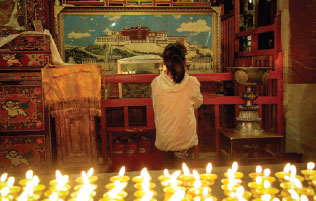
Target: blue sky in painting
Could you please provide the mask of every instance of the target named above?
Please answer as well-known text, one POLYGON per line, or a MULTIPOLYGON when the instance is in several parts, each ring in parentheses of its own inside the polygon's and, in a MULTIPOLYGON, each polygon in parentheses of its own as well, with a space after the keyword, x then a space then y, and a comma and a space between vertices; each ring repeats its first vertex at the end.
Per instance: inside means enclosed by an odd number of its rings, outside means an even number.
POLYGON ((112 16, 108 15, 64 15, 64 44, 68 45, 85 46, 93 44, 96 38, 113 31, 121 31, 125 27, 129 28, 133 26, 147 26, 152 31, 166 30, 169 37, 170 36, 189 36, 189 40, 191 43, 195 42, 202 46, 212 48, 212 15, 116 15, 112 16))

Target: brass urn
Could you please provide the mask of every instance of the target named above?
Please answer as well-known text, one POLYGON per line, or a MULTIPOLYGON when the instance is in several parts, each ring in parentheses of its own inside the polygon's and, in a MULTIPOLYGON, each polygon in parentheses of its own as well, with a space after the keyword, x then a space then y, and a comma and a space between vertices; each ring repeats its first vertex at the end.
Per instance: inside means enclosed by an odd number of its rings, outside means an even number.
POLYGON ((245 91, 241 95, 241 97, 246 103, 239 106, 239 112, 238 117, 236 117, 237 122, 236 126, 236 130, 241 133, 245 135, 260 135, 263 131, 260 125, 261 118, 258 111, 260 107, 252 102, 257 99, 258 95, 253 92, 253 86, 260 84, 266 84, 268 80, 270 67, 231 67, 234 81, 235 80, 241 85, 245 86, 245 91))

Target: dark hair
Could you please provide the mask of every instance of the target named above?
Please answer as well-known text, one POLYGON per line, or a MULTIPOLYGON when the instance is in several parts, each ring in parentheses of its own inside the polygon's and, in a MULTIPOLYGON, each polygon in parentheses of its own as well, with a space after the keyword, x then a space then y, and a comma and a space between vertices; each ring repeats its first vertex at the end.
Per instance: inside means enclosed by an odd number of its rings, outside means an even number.
POLYGON ((185 74, 185 59, 186 49, 184 45, 179 43, 174 43, 176 44, 170 44, 165 47, 163 54, 163 58, 166 65, 167 69, 171 74, 174 82, 176 83, 180 83, 183 79, 185 74))

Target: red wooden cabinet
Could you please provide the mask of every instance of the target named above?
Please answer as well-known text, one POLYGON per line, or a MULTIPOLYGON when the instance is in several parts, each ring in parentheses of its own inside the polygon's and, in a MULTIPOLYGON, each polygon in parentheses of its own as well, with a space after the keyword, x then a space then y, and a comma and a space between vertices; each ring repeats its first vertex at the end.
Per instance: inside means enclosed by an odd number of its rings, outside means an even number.
POLYGON ((51 146, 50 122, 47 108, 44 105, 40 69, 51 61, 51 56, 49 46, 50 41, 48 36, 43 34, 21 34, 0 48, 0 106, 0 170, 7 172, 11 172, 17 174, 24 174, 26 170, 31 169, 39 173, 46 173, 51 165, 52 155, 51 146))

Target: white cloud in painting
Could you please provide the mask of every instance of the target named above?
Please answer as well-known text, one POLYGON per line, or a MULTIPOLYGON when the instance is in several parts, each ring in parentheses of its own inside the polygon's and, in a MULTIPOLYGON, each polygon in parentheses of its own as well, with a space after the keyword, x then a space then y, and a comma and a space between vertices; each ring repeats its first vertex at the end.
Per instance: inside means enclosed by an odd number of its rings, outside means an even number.
POLYGON ((115 16, 105 16, 107 15, 103 16, 108 19, 110 21, 114 21, 119 20, 122 16, 119 15, 115 16))
POLYGON ((104 30, 102 31, 108 35, 112 35, 112 30, 111 30, 107 28, 104 30))
POLYGON ((176 19, 180 19, 181 17, 181 15, 173 15, 173 18, 176 19))
POLYGON ((208 26, 205 20, 200 19, 195 22, 182 23, 179 28, 175 29, 179 32, 192 32, 196 33, 205 32, 209 32, 211 31, 211 27, 208 26))
POLYGON ((73 32, 69 33, 67 37, 69 38, 78 39, 86 37, 91 37, 91 34, 89 33, 78 33, 73 32))
POLYGON ((87 30, 90 32, 95 32, 97 30, 91 29, 87 30))

